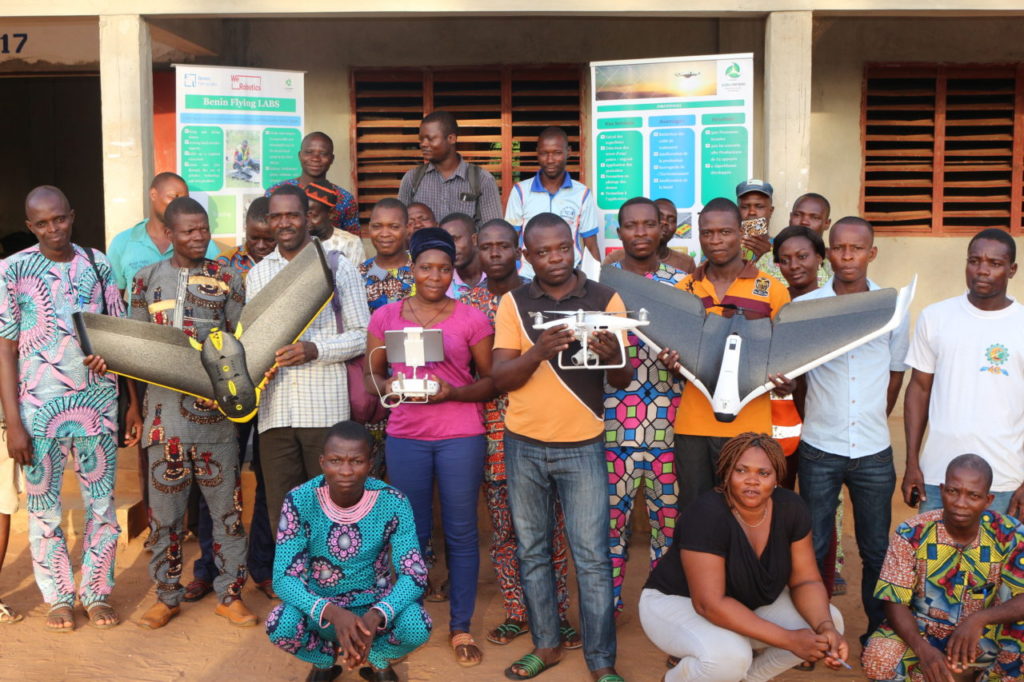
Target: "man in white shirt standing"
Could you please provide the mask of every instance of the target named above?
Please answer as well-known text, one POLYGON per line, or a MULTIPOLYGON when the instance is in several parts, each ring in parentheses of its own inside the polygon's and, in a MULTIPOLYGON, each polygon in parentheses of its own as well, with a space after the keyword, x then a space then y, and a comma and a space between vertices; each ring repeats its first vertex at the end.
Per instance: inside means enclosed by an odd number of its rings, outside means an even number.
MULTIPOLYGON (((541 213, 554 213, 567 222, 572 230, 575 255, 574 267, 580 267, 583 259, 583 248, 587 249, 596 262, 601 262, 598 244, 599 227, 594 194, 588 187, 572 179, 566 169, 570 151, 568 136, 562 128, 552 126, 542 130, 538 137, 536 151, 539 166, 537 175, 515 184, 509 195, 505 213, 505 220, 514 226, 520 234, 520 247, 523 247, 523 228, 530 219, 541 213)), ((524 259, 520 267, 520 275, 529 278, 534 278, 532 266, 524 259)))
MULTIPOLYGON (((799 460, 800 493, 810 508, 814 551, 829 590, 835 567, 824 565, 834 528, 835 513, 843 483, 848 487, 853 508, 858 548, 862 561, 862 602, 869 621, 865 637, 881 624, 884 617, 883 603, 872 596, 887 550, 891 516, 891 499, 897 483, 887 419, 896 402, 904 377, 909 323, 905 317, 898 328, 807 373, 803 431, 797 453, 799 460)), ((872 225, 859 217, 846 217, 834 224, 829 234, 829 259, 835 275, 823 286, 797 299, 806 300, 838 296, 880 289, 868 276, 868 266, 877 256, 872 225)))
MULTIPOLYGON (((319 461, 327 431, 336 423, 350 418, 350 408, 345 361, 365 353, 369 316, 364 285, 355 267, 345 258, 337 258, 333 267, 335 294, 340 301, 337 313, 333 305, 326 306, 303 333, 298 341, 275 351, 276 365, 260 399, 258 421, 261 462, 266 488, 267 507, 271 528, 277 529, 282 505, 287 492, 320 474, 319 461)), ((251 301, 312 239, 307 225, 309 201, 306 191, 294 185, 284 184, 273 191, 269 203, 268 220, 278 247, 249 271, 246 281, 246 301, 251 301)))
POLYGON ((966 267, 967 293, 932 305, 924 309, 918 321, 906 362, 914 369, 905 397, 904 411, 908 461, 901 490, 908 505, 919 494, 921 513, 942 507, 940 488, 948 462, 958 455, 970 453, 982 456, 994 470, 992 510, 1020 518, 1024 508, 1024 306, 1007 295, 1008 281, 1017 273, 1015 242, 1005 230, 992 228, 979 231, 969 242, 966 267), (926 427, 930 427, 929 437, 921 449, 926 427))

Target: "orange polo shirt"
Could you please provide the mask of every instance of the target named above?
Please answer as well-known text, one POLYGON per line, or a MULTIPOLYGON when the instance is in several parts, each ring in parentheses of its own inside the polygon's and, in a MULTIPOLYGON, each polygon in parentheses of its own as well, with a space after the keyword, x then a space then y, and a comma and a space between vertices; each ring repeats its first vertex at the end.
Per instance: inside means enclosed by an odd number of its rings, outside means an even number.
MULTIPOLYGON (((702 300, 707 313, 722 315, 727 306, 735 306, 743 309, 747 319, 774 317, 780 308, 791 300, 786 286, 751 263, 747 264, 720 301, 716 294, 714 284, 706 278, 707 262, 674 286, 694 294, 702 300)), ((731 423, 719 422, 715 417, 709 400, 688 381, 684 387, 674 427, 676 434, 721 437, 732 437, 744 432, 772 433, 772 418, 769 394, 761 395, 746 405, 731 423)))

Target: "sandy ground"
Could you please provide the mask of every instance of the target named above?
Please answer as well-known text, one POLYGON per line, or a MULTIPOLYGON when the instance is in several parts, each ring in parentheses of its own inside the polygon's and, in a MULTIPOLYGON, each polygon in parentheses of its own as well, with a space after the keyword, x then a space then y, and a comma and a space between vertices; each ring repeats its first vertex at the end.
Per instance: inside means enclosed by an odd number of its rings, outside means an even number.
MULTIPOLYGON (((23 532, 13 535, 0 580, 0 593, 11 606, 28 616, 21 624, 0 627, 0 680, 112 680, 164 682, 170 680, 303 680, 309 666, 270 645, 261 624, 253 628, 234 628, 213 613, 216 603, 212 595, 196 604, 184 604, 180 615, 161 631, 148 631, 133 623, 156 598, 145 569, 150 555, 142 549, 142 538, 134 538, 118 556, 117 585, 111 600, 126 622, 114 629, 102 631, 89 627, 84 611, 77 609, 77 630, 69 634, 55 634, 45 630, 45 607, 33 580, 27 538, 23 532)), ((515 658, 531 650, 528 635, 500 648, 485 641, 485 632, 503 617, 501 601, 486 550, 487 532, 482 532, 482 562, 477 607, 472 630, 485 655, 482 665, 464 669, 456 664, 447 645, 447 604, 427 604, 436 626, 430 642, 396 667, 401 679, 417 682, 434 681, 503 680, 502 670, 515 658)), ((635 606, 646 575, 644 538, 635 534, 631 566, 625 585, 626 610, 618 622, 618 670, 626 679, 655 682, 663 677, 665 656, 644 637, 635 606)), ((861 651, 856 639, 866 625, 859 603, 859 566, 851 521, 843 526, 847 563, 844 574, 850 587, 847 595, 834 599, 846 619, 854 670, 834 673, 820 666, 815 673, 791 672, 776 679, 792 682, 807 682, 811 680, 864 679, 856 659, 861 651)), ((583 681, 590 679, 580 651, 567 652, 561 664, 541 679, 583 681)), ((273 604, 249 584, 243 593, 247 604, 263 619, 273 604)), ((891 426, 897 454, 898 473, 902 474, 902 423, 894 418, 891 426)), ((135 472, 125 456, 122 460, 121 482, 135 479, 135 472)), ((894 522, 909 517, 907 508, 893 497, 894 522)), ((186 544, 187 576, 199 547, 194 541, 186 544)), ((342 680, 359 680, 357 672, 345 672, 342 680)), ((76 538, 72 556, 80 556, 81 540, 76 538)), ((852 518, 847 501, 847 520, 852 518)))

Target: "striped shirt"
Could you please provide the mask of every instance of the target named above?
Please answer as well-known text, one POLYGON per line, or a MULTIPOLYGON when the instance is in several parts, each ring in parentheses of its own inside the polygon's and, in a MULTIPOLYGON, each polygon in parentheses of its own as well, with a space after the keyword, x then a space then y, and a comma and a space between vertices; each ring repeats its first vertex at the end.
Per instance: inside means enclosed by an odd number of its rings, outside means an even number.
MULTIPOLYGON (((369 316, 363 283, 355 267, 345 258, 338 258, 335 276, 335 290, 340 299, 344 332, 338 333, 333 307, 327 305, 301 336, 299 340, 314 342, 319 356, 310 362, 292 367, 281 367, 275 378, 267 384, 260 401, 258 420, 260 434, 272 428, 318 428, 329 427, 350 417, 347 377, 344 361, 364 354, 369 316)), ((284 268, 288 261, 276 249, 248 272, 246 284, 246 299, 249 303, 271 279, 284 268)))

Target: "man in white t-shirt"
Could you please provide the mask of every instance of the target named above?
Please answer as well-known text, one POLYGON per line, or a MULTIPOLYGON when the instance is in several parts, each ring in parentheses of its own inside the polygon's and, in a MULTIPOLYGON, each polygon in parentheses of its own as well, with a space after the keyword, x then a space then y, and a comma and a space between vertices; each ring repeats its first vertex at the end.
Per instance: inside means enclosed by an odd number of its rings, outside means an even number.
POLYGON ((967 293, 929 306, 921 313, 906 361, 914 370, 906 393, 904 410, 907 447, 907 463, 902 488, 904 499, 910 505, 915 489, 920 496, 922 512, 943 507, 939 487, 950 460, 963 453, 980 454, 994 470, 992 509, 1020 518, 1024 505, 1024 306, 1007 296, 1008 281, 1017 273, 1015 242, 1006 231, 992 228, 979 231, 969 243, 966 270, 967 293), (921 444, 927 426, 931 430, 922 450, 921 444))

